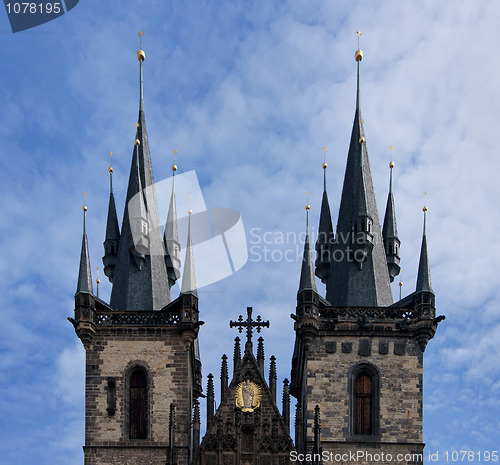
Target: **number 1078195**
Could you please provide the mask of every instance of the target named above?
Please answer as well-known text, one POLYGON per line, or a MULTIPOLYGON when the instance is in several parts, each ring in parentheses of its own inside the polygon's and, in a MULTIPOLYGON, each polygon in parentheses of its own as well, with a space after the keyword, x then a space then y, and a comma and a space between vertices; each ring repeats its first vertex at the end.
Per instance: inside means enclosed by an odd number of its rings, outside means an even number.
POLYGON ((17 2, 13 3, 6 3, 7 14, 15 13, 13 14, 59 14, 61 11, 61 2, 56 2, 52 3, 50 2, 44 3, 17 2))
POLYGON ((446 462, 498 462, 499 460, 498 451, 444 451, 444 457, 446 462))

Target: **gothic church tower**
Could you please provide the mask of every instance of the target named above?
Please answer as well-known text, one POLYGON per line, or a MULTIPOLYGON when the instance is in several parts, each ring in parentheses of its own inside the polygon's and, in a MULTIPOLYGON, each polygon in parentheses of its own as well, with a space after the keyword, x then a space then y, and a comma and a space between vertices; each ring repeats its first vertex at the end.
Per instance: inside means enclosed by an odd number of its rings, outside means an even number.
POLYGON ((85 441, 84 452, 86 465, 144 464, 159 465, 172 464, 187 465, 192 463, 194 446, 193 415, 198 398, 201 394, 201 366, 198 341, 198 301, 190 236, 188 242, 181 294, 176 300, 170 300, 170 288, 180 276, 179 270, 180 262, 174 187, 164 234, 162 238, 144 114, 142 69, 145 54, 141 47, 137 55, 140 69, 140 105, 121 232, 118 223, 112 184, 112 170, 110 166, 110 193, 103 262, 105 274, 113 284, 110 303, 106 303, 93 293, 84 211, 84 230, 78 282, 75 298, 75 317, 70 319, 86 350, 85 425, 85 441))
POLYGON ((441 317, 436 318, 435 297, 431 284, 425 228, 423 238, 416 291, 394 304, 390 284, 399 273, 399 247, 392 184, 392 162, 391 167, 391 183, 383 228, 379 219, 360 107, 359 73, 363 52, 358 49, 355 56, 357 63, 357 93, 354 119, 336 230, 334 234, 326 187, 326 163, 324 163, 324 189, 316 247, 317 259, 313 264, 308 233, 306 238, 294 326, 296 335, 292 366, 290 393, 297 398, 295 445, 297 452, 304 455, 305 463, 320 463, 321 453, 329 458, 352 452, 357 458, 356 463, 391 463, 381 457, 356 456, 357 452, 391 455, 393 463, 422 463, 423 444, 422 429, 423 389, 423 356, 427 343, 434 335, 441 317), (314 274, 326 285, 326 298, 321 297, 316 288, 314 274))

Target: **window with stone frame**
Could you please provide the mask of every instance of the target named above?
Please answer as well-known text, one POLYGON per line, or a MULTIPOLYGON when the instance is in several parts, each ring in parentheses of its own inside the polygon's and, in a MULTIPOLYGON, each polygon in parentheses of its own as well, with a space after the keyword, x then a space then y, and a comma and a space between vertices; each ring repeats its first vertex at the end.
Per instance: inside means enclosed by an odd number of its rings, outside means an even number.
POLYGON ((373 431, 372 425, 373 411, 373 380, 369 373, 365 371, 361 371, 356 377, 355 382, 355 412, 354 416, 355 424, 355 434, 366 434, 371 435, 373 431))
POLYGON ((352 440, 376 441, 380 439, 380 400, 381 380, 379 371, 377 367, 371 363, 363 362, 356 363, 348 370, 348 383, 350 420, 349 435, 352 440))
POLYGON ((130 372, 129 393, 129 434, 130 439, 147 439, 148 433, 148 379, 147 374, 144 369, 140 367, 136 367, 130 372))

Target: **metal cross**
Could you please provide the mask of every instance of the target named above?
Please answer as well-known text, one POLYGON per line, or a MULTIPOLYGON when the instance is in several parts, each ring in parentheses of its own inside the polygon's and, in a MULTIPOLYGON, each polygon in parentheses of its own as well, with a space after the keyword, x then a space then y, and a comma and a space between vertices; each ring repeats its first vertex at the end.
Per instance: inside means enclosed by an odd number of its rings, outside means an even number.
POLYGON ((242 315, 239 316, 238 321, 230 321, 230 327, 237 327, 240 334, 246 326, 247 339, 247 343, 251 344, 252 336, 252 330, 254 327, 259 334, 262 328, 265 327, 269 328, 269 321, 262 321, 260 314, 254 321, 252 318, 252 307, 247 307, 247 319, 244 321, 242 315))

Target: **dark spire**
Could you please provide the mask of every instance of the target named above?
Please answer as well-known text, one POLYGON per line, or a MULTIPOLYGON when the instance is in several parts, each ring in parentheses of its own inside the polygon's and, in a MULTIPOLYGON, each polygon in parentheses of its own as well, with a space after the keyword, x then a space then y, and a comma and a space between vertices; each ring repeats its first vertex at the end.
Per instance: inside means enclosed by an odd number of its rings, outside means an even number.
POLYGON ((320 448, 321 428, 320 417, 320 409, 319 405, 316 405, 314 411, 314 425, 313 429, 314 439, 313 453, 315 454, 319 454, 321 453, 320 448))
POLYGON ((317 291, 316 287, 314 269, 314 265, 312 257, 312 252, 310 248, 309 227, 309 213, 310 207, 308 203, 306 206, 306 236, 304 246, 304 250, 301 271, 300 281, 298 293, 304 290, 312 290, 317 291))
POLYGON ((316 252, 316 260, 315 264, 316 268, 315 273, 325 285, 328 281, 330 262, 330 252, 334 237, 330 209, 326 187, 326 171, 327 165, 326 160, 323 164, 324 176, 324 188, 321 207, 318 236, 315 246, 316 252))
MULTIPOLYGON (((81 293, 93 293, 92 284, 92 280, 90 262, 88 246, 88 242, 86 230, 86 214, 87 208, 84 201, 83 212, 83 233, 81 251, 80 263, 77 287, 76 294, 81 293)), ((84 198, 86 195, 84 193, 84 198)))
POLYGON ((197 295, 196 279, 195 272, 194 259, 192 247, 191 228, 191 216, 193 210, 189 209, 188 230, 186 250, 181 291, 182 294, 191 293, 197 295))
POLYGON ((276 358, 273 354, 270 359, 269 383, 269 386, 274 403, 276 403, 276 385, 277 381, 276 364, 276 358))
POLYGON ((227 355, 224 354, 222 357, 221 370, 221 403, 228 386, 228 372, 227 355))
POLYGON ((389 274, 391 283, 400 272, 400 259, 399 255, 400 241, 398 237, 396 220, 396 216, 394 204, 394 199, 392 187, 394 162, 390 161, 390 184, 383 227, 382 232, 389 274))
POLYGON ((289 433, 290 429, 290 400, 289 385, 289 381, 286 377, 283 382, 283 386, 282 409, 282 413, 283 419, 287 433, 289 433))
POLYGON ((199 402, 196 398, 194 401, 193 416, 193 453, 195 460, 197 459, 200 442, 200 411, 199 402))
POLYGON ((355 56, 358 69, 358 78, 356 108, 349 149, 337 225, 336 240, 331 250, 329 275, 326 298, 332 306, 388 306, 392 304, 392 296, 388 271, 374 191, 360 108, 359 68, 363 53, 358 49, 355 56))
POLYGON ((165 256, 167 271, 169 285, 170 289, 180 277, 180 261, 179 256, 181 248, 178 238, 178 230, 175 195, 175 174, 177 170, 177 166, 174 161, 172 168, 173 173, 172 180, 172 189, 169 207, 164 233, 164 242, 166 254, 165 256))
POLYGON ((214 390, 213 377, 212 373, 208 373, 207 394, 207 424, 206 429, 208 430, 211 422, 212 422, 214 415, 214 407, 215 399, 214 390))
POLYGON ((263 373, 264 375, 264 339, 261 337, 258 338, 257 355, 257 364, 262 375, 263 373))
MULTIPOLYGON (((110 160, 110 165, 108 169, 110 177, 110 190, 108 210, 106 231, 104 245, 105 254, 103 258, 104 269, 104 273, 108 278, 111 283, 113 283, 117 257, 119 241, 120 241, 120 233, 114 197, 112 179, 113 170, 110 160)), ((110 158, 113 153, 110 151, 110 158)))
POLYGON ((241 338, 237 337, 235 339, 233 359, 233 377, 234 377, 238 370, 241 359, 241 352, 240 339, 241 338))
POLYGON ((137 55, 140 63, 140 95, 139 114, 137 128, 124 213, 110 305, 114 308, 120 310, 159 310, 170 302, 170 298, 165 260, 165 250, 161 233, 151 160, 145 121, 143 101, 142 68, 142 63, 145 58, 144 50, 140 49, 137 55), (135 259, 131 260, 130 253, 135 259))
POLYGON ((431 281, 431 277, 428 254, 426 235, 426 219, 427 209, 426 205, 423 209, 424 215, 424 222, 422 242, 418 272, 417 281, 416 292, 424 291, 433 292, 431 281))

